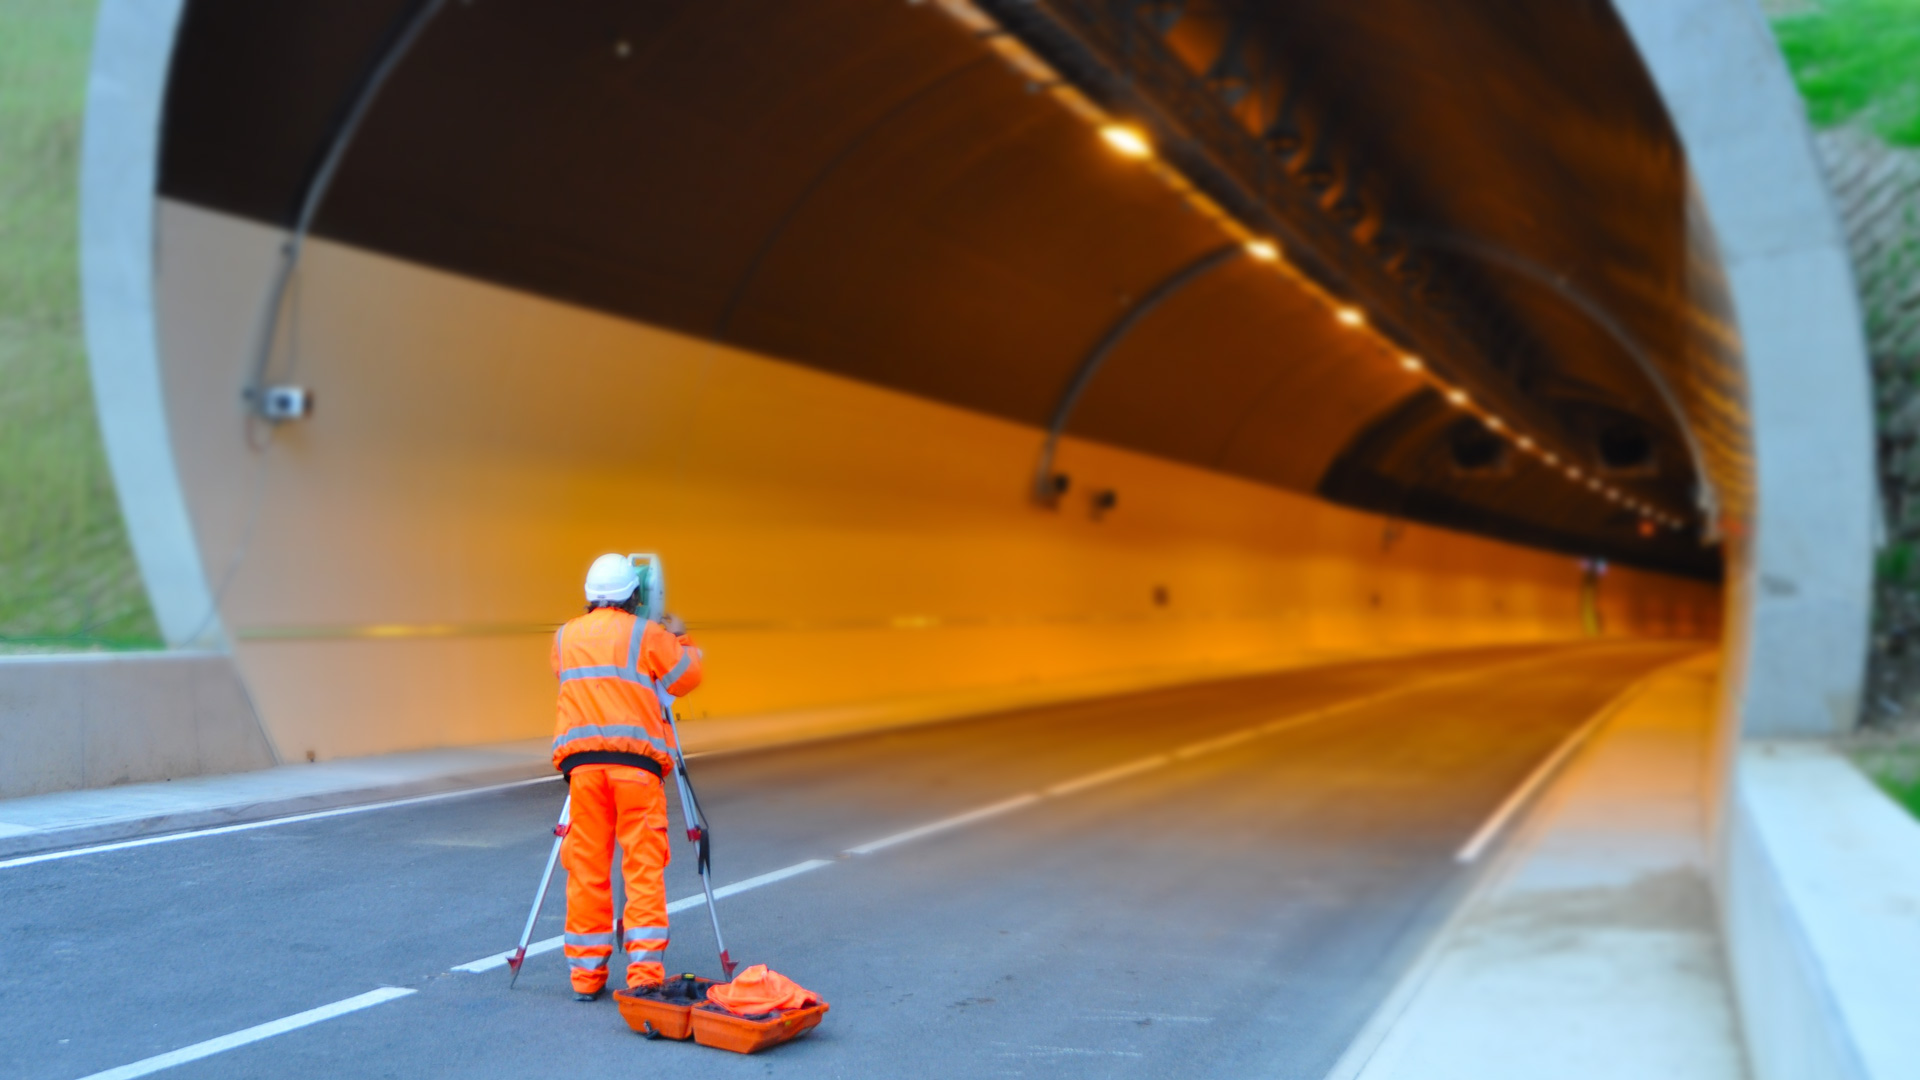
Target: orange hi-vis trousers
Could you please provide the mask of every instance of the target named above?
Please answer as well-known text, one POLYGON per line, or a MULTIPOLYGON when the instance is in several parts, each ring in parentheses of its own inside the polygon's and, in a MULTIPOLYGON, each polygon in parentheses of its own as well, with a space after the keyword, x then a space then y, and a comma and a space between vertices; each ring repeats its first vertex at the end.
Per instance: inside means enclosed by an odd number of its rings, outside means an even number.
POLYGON ((564 949, 574 990, 589 993, 602 989, 608 981, 608 965, 616 944, 610 877, 612 853, 616 840, 623 852, 622 873, 626 892, 623 951, 627 962, 627 986, 658 985, 664 981, 664 954, 669 938, 663 871, 669 860, 667 805, 660 779, 634 766, 597 764, 580 766, 571 771, 571 825, 563 842, 561 858, 567 873, 567 910, 564 949))

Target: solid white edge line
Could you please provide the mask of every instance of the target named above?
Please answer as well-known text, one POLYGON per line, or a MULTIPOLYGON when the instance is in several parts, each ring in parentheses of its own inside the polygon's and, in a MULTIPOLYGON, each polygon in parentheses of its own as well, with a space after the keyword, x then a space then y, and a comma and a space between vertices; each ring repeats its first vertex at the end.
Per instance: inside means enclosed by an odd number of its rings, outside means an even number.
POLYGON ((844 855, 867 855, 893 846, 1004 814, 1040 802, 1043 796, 1033 793, 1024 793, 989 805, 929 823, 846 849, 844 855))
POLYGON ((416 990, 409 988, 384 987, 362 994, 125 1065, 88 1075, 80 1080, 130 1080, 317 1023, 388 1001, 414 994, 416 990))
POLYGON ((1478 859, 1540 787, 1555 775, 1564 762, 1633 697, 1641 684, 1636 682, 1564 738, 1554 751, 1536 767, 1518 787, 1513 790, 1494 812, 1456 852, 1453 859, 1458 863, 1467 865, 1478 859))
POLYGON ((189 839, 219 835, 438 801, 557 781, 561 777, 554 775, 393 800, 342 807, 221 826, 150 836, 16 857, 0 861, 0 869, 4 869, 189 839))
MULTIPOLYGON (((1373 1059, 1425 985, 1460 925, 1494 884, 1508 874, 1521 855, 1513 846, 1497 851, 1492 864, 1483 865, 1455 905, 1428 938, 1417 955, 1322 1080, 1363 1080, 1373 1059)), ((1594 720, 1609 718, 1659 676, 1699 658, 1697 653, 1658 667, 1631 684, 1599 711, 1594 720)))

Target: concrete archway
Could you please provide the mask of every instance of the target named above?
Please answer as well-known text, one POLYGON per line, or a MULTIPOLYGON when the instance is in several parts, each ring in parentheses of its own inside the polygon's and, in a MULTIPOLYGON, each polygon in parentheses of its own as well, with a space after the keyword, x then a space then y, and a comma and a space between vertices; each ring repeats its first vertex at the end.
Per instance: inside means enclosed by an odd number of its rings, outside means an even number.
MULTIPOLYGON (((952 657, 955 641, 1027 634, 1029 655, 1081 658, 1022 671, 1011 683, 1095 685, 1164 652, 1145 628, 1178 626, 1154 607, 1166 550, 1242 550, 1270 593, 1258 604, 1192 565, 1170 594, 1237 629, 1162 666, 1171 674, 1322 649, 1415 644, 1465 616, 1488 636, 1575 633, 1578 585, 1559 556, 1510 558, 1509 546, 1413 527, 1411 543, 1381 544, 1379 520, 1312 501, 1319 475, 1382 407, 1418 388, 1388 368, 1368 378, 1386 394, 1337 387, 1357 354, 1308 291, 1278 294, 1249 267, 1213 277, 1151 326, 1084 412, 1091 441, 1068 440, 1081 490, 1120 490, 1128 513, 1084 527, 1033 513, 998 477, 1028 472, 1036 440, 1018 382, 966 379, 966 358, 889 369, 884 331, 834 370, 832 326, 797 323, 791 296, 807 296, 807 233, 847 219, 872 147, 872 120, 839 141, 841 158, 797 173, 801 201, 773 208, 784 250, 747 236, 753 269, 724 307, 733 342, 641 327, 322 240, 301 275, 296 353, 327 403, 311 428, 292 428, 266 456, 244 451, 232 389, 277 233, 179 200, 149 201, 177 11, 107 3, 101 14, 85 176, 89 332, 104 428, 141 562, 170 641, 217 641, 228 630, 283 752, 348 753, 519 733, 511 721, 454 730, 391 721, 432 707, 389 694, 423 663, 511 713, 531 702, 539 665, 515 688, 454 673, 509 672, 575 569, 526 529, 587 549, 645 541, 675 551, 680 595, 758 671, 762 689, 720 708, 740 715, 989 691, 994 683, 951 684, 909 653, 952 657), (1202 400, 1185 429, 1156 406, 1179 388, 1151 358, 1256 309, 1314 343, 1295 350, 1310 381, 1291 387, 1233 381, 1253 343, 1218 342, 1226 363, 1203 380, 1223 404, 1324 397, 1315 424, 1243 418, 1223 429, 1202 400), (638 356, 651 413, 640 429, 575 438, 594 388, 633 379, 638 356), (900 579, 876 590, 867 569, 906 534, 927 545, 914 567, 963 566, 947 593, 917 594, 900 579), (897 677, 834 693, 787 693, 846 649, 887 656, 897 677), (1098 550, 1115 559, 1094 573, 1129 582, 1105 608, 1058 571, 1098 550), (586 367, 488 382, 461 372, 523 369, 561 341, 586 367), (777 563, 794 550, 828 571, 804 589, 777 563), (366 732, 330 741, 328 715, 382 715, 366 732), (436 565, 486 585, 449 604, 436 565), (944 539, 990 520, 982 560, 944 539), (564 461, 515 489, 501 478, 557 452, 564 461), (971 476, 924 439, 934 429, 978 466, 971 476), (1030 610, 1009 615, 978 597, 1034 597, 1030 610), (640 493, 608 513, 591 496, 608 489, 640 493), (865 596, 846 610, 822 611, 820 592, 865 596), (158 298, 142 273, 159 232, 158 298), (1402 590, 1406 621, 1371 614, 1402 590), (1311 541, 1270 546, 1305 520, 1311 541), (880 523, 852 544, 843 522, 880 523), (771 519, 804 523, 792 534, 767 531, 771 519), (815 423, 789 423, 804 399, 815 423), (1240 507, 1228 522, 1203 505, 1240 507), (798 369, 767 356, 813 357, 798 369)), ((1755 730, 1825 730, 1846 723, 1858 692, 1872 511, 1863 362, 1844 263, 1787 83, 1757 17, 1737 3, 1619 6, 1688 157, 1701 209, 1691 261, 1712 293, 1716 249, 1744 359, 1737 373, 1703 349, 1678 363, 1697 406, 1683 419, 1711 448, 1695 479, 1721 492, 1736 548, 1732 610, 1754 656, 1746 716, 1755 730), (1707 56, 1752 85, 1734 116, 1707 56), (1753 403, 1751 473, 1743 452, 1740 377, 1753 403)), ((1147 177, 1112 179, 1096 145, 1059 157, 1071 107, 1033 129, 1031 96, 930 11, 888 14, 890 30, 945 52, 949 69, 890 115, 949 139, 978 108, 1000 109, 1058 169, 1106 186, 1180 258, 1219 236, 1147 177)), ((1092 291, 1062 307, 1091 321, 1024 324, 1025 342, 1081 342, 1111 318, 1092 291)), ((1440 520, 1549 547, 1602 541, 1533 533, 1487 512, 1440 520)), ((1437 398, 1396 420, 1380 445, 1398 445, 1449 416, 1437 398)), ((355 188, 351 166, 339 196, 365 235, 377 188, 355 188)), ((886 249, 858 246, 868 288, 890 288, 886 249)), ((365 154, 391 156, 397 132, 372 125, 365 154)), ((571 294, 606 311, 626 301, 571 294)), ((1649 580, 1647 597, 1687 590, 1649 580)))

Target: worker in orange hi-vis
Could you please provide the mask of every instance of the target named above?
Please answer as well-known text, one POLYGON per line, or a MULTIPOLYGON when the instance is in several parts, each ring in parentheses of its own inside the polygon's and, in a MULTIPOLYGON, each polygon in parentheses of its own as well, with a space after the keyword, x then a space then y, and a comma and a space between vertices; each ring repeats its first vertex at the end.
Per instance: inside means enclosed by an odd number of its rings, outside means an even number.
POLYGON ((639 571, 628 557, 609 553, 593 562, 585 583, 587 612, 559 628, 552 649, 552 667, 560 682, 552 760, 571 786, 571 818, 560 855, 567 874, 567 911, 564 947, 576 1000, 594 1001, 606 986, 610 961, 617 945, 626 960, 628 986, 659 985, 664 981, 663 957, 669 938, 663 871, 669 859, 667 808, 662 777, 672 766, 673 735, 659 695, 682 696, 700 685, 701 655, 675 617, 645 611, 639 571), (623 852, 621 871, 625 885, 624 940, 616 941, 609 867, 616 841, 623 852))

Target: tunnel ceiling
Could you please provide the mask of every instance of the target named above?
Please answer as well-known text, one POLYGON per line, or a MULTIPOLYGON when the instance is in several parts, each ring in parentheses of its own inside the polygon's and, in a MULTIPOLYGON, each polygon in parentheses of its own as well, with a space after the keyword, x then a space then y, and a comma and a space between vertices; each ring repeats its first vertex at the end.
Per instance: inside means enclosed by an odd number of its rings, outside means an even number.
MULTIPOLYGON (((317 218, 318 235, 1044 428, 1091 351, 1116 338, 1067 425, 1068 432, 1373 510, 1522 542, 1700 576, 1717 575, 1719 556, 1683 531, 1639 536, 1636 517, 1524 456, 1486 456, 1488 436, 1295 281, 1247 255, 1148 167, 1113 153, 1087 124, 934 6, 891 0, 474 1, 447 3, 381 89, 317 218)), ((1208 139, 1242 139, 1265 180, 1220 195, 1264 216, 1314 283, 1361 308, 1394 342, 1563 445, 1627 492, 1675 511, 1691 505, 1697 480, 1664 378, 1691 345, 1685 169, 1659 100, 1607 3, 1494 0, 1468 7, 1397 0, 1197 3, 1002 3, 1004 23, 1108 110, 1137 119, 1176 161, 1213 169, 1208 139), (1128 70, 1126 57, 1157 59, 1161 75, 1128 70)), ((171 198, 285 227, 356 89, 412 7, 390 0, 191 0, 183 17, 166 106, 160 189, 171 198)), ((1194 181, 1232 187, 1229 167, 1194 181)))

